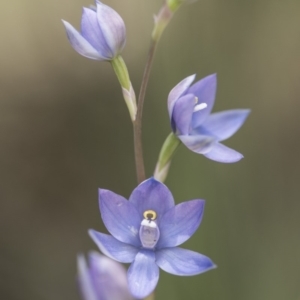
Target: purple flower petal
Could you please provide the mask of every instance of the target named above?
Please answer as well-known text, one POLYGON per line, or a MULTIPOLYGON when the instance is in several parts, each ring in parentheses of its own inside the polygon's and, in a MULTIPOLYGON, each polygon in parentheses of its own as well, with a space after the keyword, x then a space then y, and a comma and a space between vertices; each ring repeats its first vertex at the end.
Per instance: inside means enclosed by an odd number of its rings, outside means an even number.
POLYGON ((98 232, 94 230, 90 229, 89 234, 90 236, 99 248, 103 254, 113 259, 123 263, 131 263, 134 259, 136 255, 138 252, 138 248, 135 247, 124 243, 119 241, 113 237, 109 235, 98 232))
POLYGON ((109 60, 113 58, 114 57, 112 52, 107 43, 104 36, 98 23, 97 14, 94 10, 87 8, 83 8, 83 10, 81 22, 81 31, 82 35, 101 55, 103 57, 107 60, 109 60))
POLYGON ((62 21, 65 27, 68 38, 71 44, 75 51, 76 51, 80 54, 88 58, 98 60, 105 60, 105 58, 101 56, 101 55, 84 37, 69 23, 63 20, 62 21))
POLYGON ((92 277, 89 270, 84 257, 85 256, 81 255, 77 258, 78 278, 80 291, 83 299, 88 300, 99 300, 94 286, 93 283, 92 277))
POLYGON ((97 16, 99 25, 106 41, 113 54, 114 57, 118 55, 121 52, 125 45, 126 39, 126 32, 125 25, 123 20, 117 12, 110 7, 104 4, 99 1, 96 2, 97 8, 97 16))
POLYGON ((213 107, 215 99, 217 83, 217 79, 216 74, 212 74, 212 75, 206 77, 200 80, 191 86, 187 91, 187 93, 191 93, 195 95, 198 99, 198 103, 206 103, 207 107, 204 109, 194 112, 192 122, 193 128, 195 128, 201 125, 210 113, 213 107))
POLYGON ((213 137, 206 135, 179 135, 178 137, 182 142, 185 146, 194 152, 201 154, 207 153, 213 148, 215 143, 216 143, 216 139, 213 137))
POLYGON ((183 243, 187 240, 192 236, 199 226, 202 219, 204 208, 205 200, 192 200, 190 201, 184 202, 177 205, 173 208, 164 214, 161 220, 159 225, 160 233, 160 238, 157 244, 158 249, 169 247, 174 247, 179 245, 183 243))
POLYGON ((162 249, 156 252, 156 262, 159 267, 165 271, 172 274, 182 276, 187 276, 196 275, 207 271, 216 267, 211 259, 199 253, 192 251, 175 247, 177 248, 168 248, 162 249))
POLYGON ((127 200, 123 197, 108 190, 99 189, 99 203, 101 215, 103 221, 108 231, 117 239, 122 242, 130 244, 139 247, 141 244, 139 238, 139 231, 141 220, 140 216, 134 205, 127 200))
POLYGON ((174 131, 181 135, 187 135, 189 132, 192 118, 193 112, 195 105, 195 96, 192 94, 187 94, 187 95, 180 97, 176 102, 173 109, 172 122, 172 127, 173 131, 174 131))
MULTIPOLYGON (((99 297, 98 300, 109 300, 113 299, 132 300, 132 298, 129 292, 128 288, 126 271, 124 267, 119 263, 111 259, 96 252, 92 252, 89 254, 90 272, 94 283, 94 287, 99 297)), ((90 300, 90 298, 85 298, 86 300, 90 300)))
POLYGON ((130 196, 129 201, 135 206, 138 211, 141 218, 140 221, 143 219, 143 213, 147 210, 154 210, 157 214, 157 218, 158 222, 164 213, 170 209, 175 206, 173 197, 169 189, 162 183, 152 178, 146 180, 139 185, 134 190, 130 196))
POLYGON ((159 277, 159 269, 155 262, 155 252, 148 250, 141 250, 137 255, 134 261, 131 265, 128 270, 128 281, 129 289, 134 297, 140 299, 147 297, 155 288, 157 284, 159 277))
POLYGON ((211 114, 200 127, 203 127, 204 131, 209 133, 214 136, 220 141, 224 140, 230 137, 242 126, 251 111, 247 109, 236 109, 234 110, 229 110, 211 114))
POLYGON ((203 155, 212 160, 224 163, 233 163, 238 161, 243 158, 243 155, 240 153, 222 144, 218 143, 217 142, 209 152, 203 155))
POLYGON ((173 110, 175 103, 180 96, 184 94, 186 90, 190 87, 191 84, 194 80, 196 75, 191 75, 183 80, 174 87, 169 94, 168 99, 168 110, 170 119, 172 119, 173 110))

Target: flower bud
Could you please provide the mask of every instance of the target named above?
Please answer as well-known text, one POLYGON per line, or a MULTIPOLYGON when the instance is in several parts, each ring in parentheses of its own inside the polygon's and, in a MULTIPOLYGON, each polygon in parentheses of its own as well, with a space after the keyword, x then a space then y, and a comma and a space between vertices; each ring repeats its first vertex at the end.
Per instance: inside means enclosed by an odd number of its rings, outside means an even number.
POLYGON ((186 1, 184 0, 167 0, 167 4, 171 11, 175 12, 182 4, 182 3, 186 1))
POLYGON ((96 8, 93 7, 89 8, 83 8, 81 23, 81 32, 79 32, 69 23, 63 20, 66 30, 68 38, 75 51, 88 58, 98 60, 111 60, 118 56, 122 51, 125 45, 126 39, 126 31, 124 21, 117 12, 108 6, 96 0, 96 8))

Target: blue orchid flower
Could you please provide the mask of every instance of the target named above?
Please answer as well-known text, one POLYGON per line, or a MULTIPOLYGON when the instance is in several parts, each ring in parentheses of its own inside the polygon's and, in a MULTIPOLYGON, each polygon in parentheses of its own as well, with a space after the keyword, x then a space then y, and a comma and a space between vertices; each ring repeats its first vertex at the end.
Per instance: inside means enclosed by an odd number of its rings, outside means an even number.
POLYGON ((195 78, 195 74, 184 79, 172 89, 168 97, 168 110, 172 128, 173 131, 185 146, 194 152, 203 155, 212 160, 225 163, 231 163, 239 161, 244 155, 220 143, 229 138, 242 126, 250 112, 250 109, 237 109, 224 111, 216 113, 211 113, 214 104, 216 92, 217 80, 216 75, 214 74, 201 79, 191 86, 195 78))
POLYGON ((126 31, 124 21, 118 13, 110 7, 96 0, 96 8, 83 8, 81 23, 81 32, 79 32, 69 23, 63 20, 66 30, 68 38, 75 51, 88 58, 98 60, 111 60, 118 56, 122 51, 125 45, 126 39, 126 31))
POLYGON ((156 287, 159 277, 159 268, 174 275, 187 276, 199 274, 216 267, 208 257, 198 253, 177 247, 190 238, 198 228, 202 219, 204 207, 204 200, 192 200, 175 205, 173 197, 169 189, 162 183, 151 178, 139 185, 132 193, 128 200, 108 190, 99 189, 99 203, 102 219, 110 235, 92 230, 88 230, 91 237, 103 253, 109 257, 123 263, 131 263, 127 274, 129 289, 132 295, 138 299, 147 297, 156 287))

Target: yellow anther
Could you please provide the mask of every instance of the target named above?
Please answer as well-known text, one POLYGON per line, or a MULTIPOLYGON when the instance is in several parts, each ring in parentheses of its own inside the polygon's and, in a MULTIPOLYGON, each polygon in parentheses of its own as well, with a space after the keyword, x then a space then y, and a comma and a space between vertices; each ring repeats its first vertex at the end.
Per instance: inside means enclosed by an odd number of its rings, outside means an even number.
POLYGON ((152 210, 148 210, 144 212, 143 215, 145 219, 150 220, 155 220, 157 216, 156 212, 152 210))

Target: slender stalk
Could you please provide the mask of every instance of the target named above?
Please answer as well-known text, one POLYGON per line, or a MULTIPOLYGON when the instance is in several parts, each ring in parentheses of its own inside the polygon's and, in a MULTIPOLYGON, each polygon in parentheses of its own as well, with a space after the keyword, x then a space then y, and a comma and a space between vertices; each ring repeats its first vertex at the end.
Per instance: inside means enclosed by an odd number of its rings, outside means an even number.
POLYGON ((138 99, 136 119, 133 123, 134 137, 134 143, 135 157, 136 169, 138 184, 146 179, 143 155, 142 140, 142 116, 145 96, 148 83, 149 79, 155 51, 156 50, 157 42, 152 40, 148 55, 148 57, 144 72, 140 90, 138 99))
POLYGON ((143 109, 146 91, 148 84, 152 65, 156 48, 159 40, 165 28, 169 22, 173 14, 166 2, 162 7, 158 14, 155 18, 155 25, 152 34, 152 38, 147 60, 143 76, 138 99, 136 119, 133 121, 134 141, 135 161, 136 165, 136 169, 138 184, 146 179, 143 155, 142 140, 142 119, 143 109))
POLYGON ((143 156, 143 152, 141 136, 141 129, 139 125, 139 122, 137 122, 137 118, 133 123, 134 143, 135 160, 136 170, 137 179, 138 183, 140 183, 145 180, 146 176, 145 175, 145 170, 143 156))

